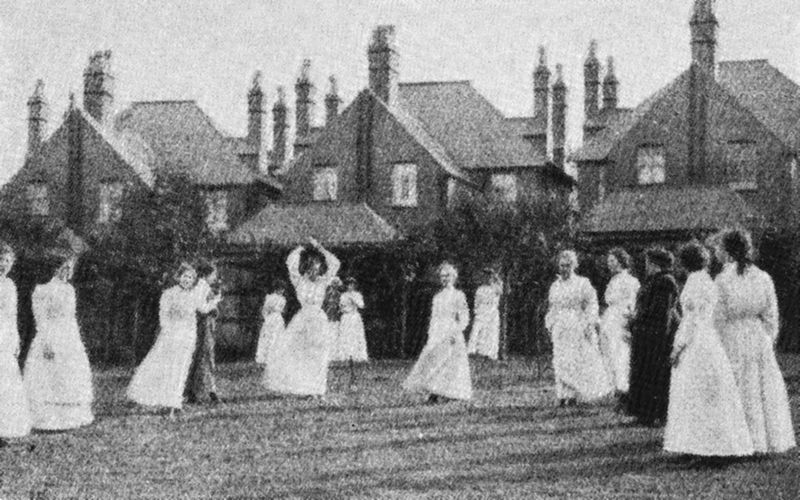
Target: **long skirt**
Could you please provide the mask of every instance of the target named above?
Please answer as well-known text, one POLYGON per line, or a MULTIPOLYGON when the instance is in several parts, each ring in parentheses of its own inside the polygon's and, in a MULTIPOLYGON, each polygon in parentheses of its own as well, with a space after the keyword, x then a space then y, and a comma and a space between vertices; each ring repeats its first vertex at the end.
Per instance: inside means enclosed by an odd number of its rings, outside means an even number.
POLYGON ((271 313, 264 318, 264 322, 261 328, 256 350, 255 361, 262 364, 267 363, 270 351, 273 347, 278 338, 282 336, 285 329, 285 324, 282 314, 278 313, 271 313))
POLYGON ((499 342, 499 334, 500 320, 498 311, 493 311, 492 313, 476 315, 474 319, 467 348, 469 354, 477 354, 485 356, 493 360, 498 360, 499 342))
POLYGON ((427 343, 403 385, 404 389, 413 392, 422 392, 454 399, 469 400, 472 395, 472 390, 468 358, 465 344, 462 337, 455 340, 446 338, 434 343, 427 343))
POLYGON ((362 318, 358 312, 343 313, 338 324, 338 332, 337 353, 335 359, 343 361, 349 360, 358 361, 367 361, 368 357, 367 346, 362 318))
POLYGON ((671 452, 702 456, 740 456, 753 454, 754 449, 731 365, 713 327, 707 324, 703 331, 695 332, 694 342, 686 347, 672 371, 668 410, 664 439, 664 450, 671 452))
POLYGON ((665 418, 667 414, 671 373, 670 354, 672 347, 672 340, 674 336, 648 330, 634 332, 632 339, 630 383, 628 406, 628 412, 639 420, 642 424, 653 425, 665 418))
POLYGON ((59 343, 51 345, 54 354, 50 360, 45 358, 44 342, 38 334, 34 339, 29 350, 24 368, 23 380, 28 397, 32 428, 43 430, 64 430, 76 428, 92 423, 94 419, 92 411, 93 391, 91 367, 77 329, 68 327, 46 337, 60 337, 59 343))
POLYGON ((608 308, 602 318, 600 324, 600 347, 608 373, 610 374, 615 388, 618 392, 627 393, 629 389, 630 355, 630 333, 626 326, 627 321, 624 316, 615 309, 608 308))
POLYGON ((274 343, 269 355, 264 373, 263 384, 269 390, 276 393, 309 396, 324 395, 327 389, 327 377, 332 333, 328 318, 323 309, 304 307, 296 314, 287 327, 282 339, 274 343))
POLYGON ((184 391, 196 344, 196 324, 194 320, 169 324, 163 326, 154 345, 136 370, 127 390, 127 398, 141 405, 177 409, 182 407, 184 391))
POLYGON ((555 388, 558 399, 576 399, 586 402, 594 401, 604 397, 612 392, 612 385, 599 349, 597 337, 589 326, 581 319, 580 315, 567 312, 555 322, 552 333, 553 339, 553 364, 556 384, 555 388))
POLYGON ((197 326, 198 338, 187 380, 186 395, 192 399, 200 401, 208 399, 211 394, 216 394, 217 390, 214 373, 215 367, 215 344, 214 335, 216 320, 213 315, 203 314, 198 314, 197 326))
POLYGON ((732 366, 740 393, 755 451, 761 453, 786 451, 796 445, 785 383, 779 367, 771 341, 760 321, 754 318, 745 318, 741 320, 727 323, 721 334, 722 342, 732 366))
POLYGON ((0 358, 0 438, 15 438, 27 435, 31 429, 31 420, 28 401, 16 357, 11 353, 1 353, 0 358))

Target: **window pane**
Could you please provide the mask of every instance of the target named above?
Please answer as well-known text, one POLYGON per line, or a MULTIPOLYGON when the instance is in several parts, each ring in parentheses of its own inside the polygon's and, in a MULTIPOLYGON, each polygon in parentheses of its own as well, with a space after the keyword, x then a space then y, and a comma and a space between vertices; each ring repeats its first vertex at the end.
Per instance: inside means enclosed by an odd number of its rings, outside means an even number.
POLYGON ((514 202, 517 198, 517 180, 515 175, 511 174, 496 174, 491 177, 492 190, 496 196, 497 196, 502 200, 508 202, 514 202))
POLYGON ((215 233, 228 229, 228 215, 227 211, 228 205, 228 200, 227 191, 210 191, 206 193, 205 197, 207 212, 206 222, 209 230, 215 233))
POLYGON ((393 166, 392 179, 393 186, 392 191, 393 204, 400 206, 417 206, 417 165, 413 164, 397 164, 393 166))
POLYGON ((124 188, 121 182, 105 182, 100 185, 98 216, 98 222, 102 223, 118 221, 121 217, 122 213, 122 204, 124 188))
POLYGON ((318 168, 314 175, 313 199, 317 201, 332 201, 337 199, 338 181, 336 169, 331 167, 327 167, 323 168, 318 168))
POLYGON ((665 182, 665 160, 663 147, 659 146, 644 146, 638 148, 637 157, 637 162, 638 182, 641 184, 659 184, 665 182))
POLYGON ((47 216, 49 213, 49 198, 48 187, 45 183, 38 182, 27 185, 27 196, 31 209, 32 215, 43 216, 47 216))

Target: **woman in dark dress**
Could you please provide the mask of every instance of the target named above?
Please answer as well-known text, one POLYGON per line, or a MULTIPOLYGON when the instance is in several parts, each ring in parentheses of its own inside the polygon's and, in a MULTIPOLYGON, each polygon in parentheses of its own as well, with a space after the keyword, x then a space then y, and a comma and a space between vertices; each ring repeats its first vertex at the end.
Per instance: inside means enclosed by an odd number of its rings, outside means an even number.
MULTIPOLYGON (((186 395, 189 402, 193 403, 209 401, 213 404, 219 403, 214 372, 215 368, 215 335, 217 310, 215 308, 207 313, 197 312, 197 341, 186 387, 186 395)), ((203 300, 218 295, 219 291, 218 272, 216 267, 212 262, 202 261, 197 264, 198 282, 195 288, 197 293, 204 296, 203 300)))
POLYGON ((671 270, 674 262, 673 254, 662 248, 654 248, 646 251, 646 266, 647 278, 638 295, 635 314, 631 323, 631 364, 628 412, 635 417, 640 424, 651 426, 663 425, 667 412, 671 370, 670 357, 674 336, 680 319, 678 308, 679 289, 671 270))

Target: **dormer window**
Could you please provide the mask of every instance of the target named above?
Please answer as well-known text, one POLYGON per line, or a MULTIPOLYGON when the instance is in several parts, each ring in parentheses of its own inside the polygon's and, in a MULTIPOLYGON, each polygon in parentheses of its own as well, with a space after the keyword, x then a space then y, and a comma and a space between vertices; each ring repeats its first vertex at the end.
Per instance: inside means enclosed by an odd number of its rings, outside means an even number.
POLYGON ((98 223, 106 223, 119 221, 122 215, 122 204, 124 192, 124 187, 121 182, 109 181, 100 184, 99 193, 98 215, 97 219, 98 223))
POLYGON ((392 202, 394 206, 405 207, 416 207, 418 202, 417 197, 418 193, 417 186, 417 165, 412 163, 394 164, 392 175, 392 202))
POLYGON ((757 165, 758 158, 756 144, 750 141, 729 141, 724 147, 724 161, 726 166, 728 183, 731 189, 740 190, 752 190, 757 189, 758 180, 757 177, 758 172, 757 165))
POLYGON ((50 205, 48 185, 44 182, 32 182, 26 187, 26 192, 31 214, 35 216, 48 216, 50 211, 50 205))
POLYGON ((213 190, 205 193, 206 215, 206 223, 210 232, 217 234, 229 228, 228 219, 228 193, 224 190, 213 190))
POLYGON ((337 199, 338 181, 337 170, 333 167, 320 167, 322 168, 317 168, 314 174, 313 199, 316 201, 334 201, 337 199))
POLYGON ((637 173, 638 183, 642 185, 664 184, 665 180, 665 155, 663 146, 657 145, 648 145, 646 146, 640 146, 637 152, 637 173))
POLYGON ((513 174, 495 174, 491 176, 491 189, 496 198, 502 201, 509 203, 516 202, 518 194, 517 183, 517 177, 513 174))

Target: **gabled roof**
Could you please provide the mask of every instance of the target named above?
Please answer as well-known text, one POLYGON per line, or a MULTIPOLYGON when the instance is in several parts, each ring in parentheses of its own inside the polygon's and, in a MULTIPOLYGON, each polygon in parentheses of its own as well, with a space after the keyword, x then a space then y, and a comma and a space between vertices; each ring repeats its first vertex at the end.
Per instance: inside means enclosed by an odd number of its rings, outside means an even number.
POLYGON ((235 145, 223 134, 217 128, 205 112, 199 108, 194 101, 149 101, 133 103, 131 107, 117 117, 116 124, 118 130, 136 133, 144 139, 160 158, 164 167, 173 168, 188 175, 196 184, 214 186, 248 184, 256 182, 256 174, 239 161, 235 145))
POLYGON ((459 166, 467 169, 478 168, 536 166, 543 166, 548 162, 547 158, 535 155, 531 144, 519 134, 508 133, 515 124, 511 122, 467 81, 400 83, 396 106, 415 118, 432 138, 441 144, 459 166))
POLYGON ((300 204, 270 205, 240 226, 228 236, 227 241, 235 245, 263 245, 290 246, 306 243, 311 235, 326 246, 337 247, 352 245, 377 244, 391 243, 401 239, 401 234, 364 203, 350 204, 321 202, 300 204))
POLYGON ((765 60, 743 60, 741 61, 722 61, 718 67, 718 82, 726 89, 786 146, 795 151, 800 150, 800 86, 794 82, 765 60))
POLYGON ((624 189, 608 193, 603 201, 597 204, 581 225, 581 231, 587 233, 661 232, 693 230, 716 230, 739 224, 749 225, 760 220, 760 216, 736 192, 724 187, 686 186, 645 187, 624 189))

